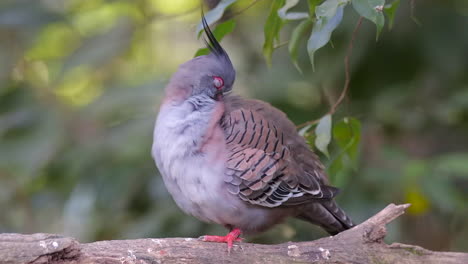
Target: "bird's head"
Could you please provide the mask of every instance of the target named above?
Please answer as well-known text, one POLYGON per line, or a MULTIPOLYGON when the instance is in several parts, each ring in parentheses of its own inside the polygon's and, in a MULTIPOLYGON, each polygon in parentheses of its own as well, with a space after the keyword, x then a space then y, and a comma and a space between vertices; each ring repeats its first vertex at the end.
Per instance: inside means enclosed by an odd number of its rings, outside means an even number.
POLYGON ((221 100, 224 93, 231 91, 235 78, 235 71, 228 55, 216 39, 210 29, 206 21, 203 15, 202 20, 205 33, 208 40, 204 39, 211 52, 210 54, 196 57, 181 65, 176 73, 172 77, 166 88, 166 95, 175 99, 184 100, 192 96, 201 95, 206 95, 215 100, 221 100))

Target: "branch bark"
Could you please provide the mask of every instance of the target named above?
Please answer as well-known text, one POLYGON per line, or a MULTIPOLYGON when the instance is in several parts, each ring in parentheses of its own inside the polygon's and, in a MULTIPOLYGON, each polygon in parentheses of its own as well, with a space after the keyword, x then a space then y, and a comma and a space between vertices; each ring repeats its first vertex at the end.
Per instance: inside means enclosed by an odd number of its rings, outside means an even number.
POLYGON ((19 263, 71 263, 75 264, 94 263, 232 263, 240 264, 245 263, 426 263, 468 263, 468 253, 442 252, 435 252, 416 246, 396 243, 388 245, 383 242, 386 232, 385 225, 404 213, 404 211, 409 205, 398 205, 390 204, 386 208, 363 223, 351 229, 332 237, 327 237, 308 242, 291 242, 275 245, 265 245, 245 243, 239 243, 235 245, 232 252, 228 256, 225 244, 203 242, 190 238, 171 238, 103 241, 81 244, 73 238, 50 234, 34 234, 30 235, 16 234, 0 234, 0 263, 14 264, 19 263))

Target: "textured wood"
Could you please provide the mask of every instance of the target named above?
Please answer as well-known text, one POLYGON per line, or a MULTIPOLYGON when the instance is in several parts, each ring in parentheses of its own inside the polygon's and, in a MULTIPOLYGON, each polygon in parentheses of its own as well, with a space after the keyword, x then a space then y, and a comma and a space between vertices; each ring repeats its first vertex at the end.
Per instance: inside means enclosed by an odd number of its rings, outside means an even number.
POLYGON ((275 245, 265 245, 245 243, 240 243, 234 246, 233 251, 228 256, 225 244, 202 242, 195 239, 187 238, 147 239, 103 241, 85 244, 81 244, 72 238, 49 234, 34 234, 30 235, 16 234, 0 234, 0 263, 119 263, 234 263, 238 264, 247 263, 426 263, 468 263, 468 254, 451 252, 433 252, 417 246, 395 243, 389 246, 382 241, 386 233, 385 225, 402 214, 409 205, 396 205, 392 204, 365 222, 351 229, 332 237, 328 237, 308 242, 291 242, 275 245))

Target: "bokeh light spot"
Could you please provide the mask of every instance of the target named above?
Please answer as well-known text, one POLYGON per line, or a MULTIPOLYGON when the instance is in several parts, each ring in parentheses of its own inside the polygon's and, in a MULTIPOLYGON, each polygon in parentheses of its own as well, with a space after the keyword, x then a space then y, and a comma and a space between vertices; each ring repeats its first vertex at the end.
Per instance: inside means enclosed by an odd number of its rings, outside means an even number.
POLYGON ((158 12, 164 14, 178 14, 183 13, 189 11, 193 9, 199 5, 199 1, 193 0, 174 0, 170 1, 164 0, 152 0, 151 3, 154 9, 158 12))

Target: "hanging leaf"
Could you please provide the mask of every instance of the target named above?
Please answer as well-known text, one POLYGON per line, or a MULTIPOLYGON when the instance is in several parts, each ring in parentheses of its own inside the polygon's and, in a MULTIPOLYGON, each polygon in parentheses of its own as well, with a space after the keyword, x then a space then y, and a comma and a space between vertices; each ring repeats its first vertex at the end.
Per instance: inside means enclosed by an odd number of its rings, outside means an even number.
POLYGON ((307 31, 309 31, 312 25, 312 20, 308 19, 301 21, 301 23, 293 30, 289 43, 288 48, 290 56, 291 59, 294 65, 299 72, 302 73, 302 71, 297 61, 297 56, 298 48, 300 41, 307 31))
POLYGON ((345 118, 333 126, 333 138, 334 140, 340 148, 340 152, 333 160, 327 170, 331 181, 338 186, 344 186, 348 180, 349 172, 349 168, 353 168, 356 169, 357 159, 361 134, 361 125, 358 119, 352 118, 345 118))
POLYGON ((389 4, 384 7, 384 11, 387 16, 389 20, 389 29, 391 30, 393 26, 395 15, 397 10, 400 3, 400 0, 395 0, 395 1, 390 4, 389 4))
POLYGON ((347 174, 345 170, 345 166, 343 163, 343 157, 346 156, 342 153, 340 153, 336 158, 332 160, 331 164, 327 167, 327 173, 329 177, 330 182, 335 186, 342 187, 340 186, 345 186, 348 176, 347 178, 348 172, 347 174))
MULTIPOLYGON (((217 25, 217 26, 213 31, 213 33, 215 37, 218 41, 219 42, 228 34, 232 32, 235 28, 236 24, 234 20, 229 20, 217 25)), ((201 56, 202 55, 206 55, 210 52, 208 48, 202 48, 198 50, 194 56, 195 57, 201 56)))
MULTIPOLYGON (((216 7, 211 10, 205 14, 205 18, 209 26, 221 19, 226 9, 233 4, 237 0, 221 0, 216 7)), ((197 26, 196 31, 197 36, 200 36, 201 31, 203 30, 203 25, 201 21, 197 26)))
POLYGON ((329 157, 328 146, 331 140, 332 116, 329 113, 321 118, 315 130, 316 137, 315 140, 315 145, 317 148, 319 150, 328 157, 329 157))
POLYGON ((316 17, 317 19, 312 31, 312 33, 308 41, 307 48, 313 69, 315 70, 314 61, 314 53, 319 49, 324 46, 329 42, 331 35, 333 31, 340 23, 342 21, 344 5, 348 2, 340 0, 327 0, 316 8, 316 17))
POLYGON ((320 5, 315 8, 315 15, 317 19, 318 20, 323 19, 328 20, 334 16, 336 14, 338 7, 347 4, 348 0, 326 0, 320 5))
POLYGON ((281 19, 286 20, 299 20, 304 19, 309 17, 308 13, 304 12, 287 12, 289 9, 293 7, 299 3, 299 0, 286 0, 286 2, 284 6, 280 9, 278 11, 278 15, 281 19))
POLYGON ((283 6, 286 0, 274 0, 271 6, 270 12, 264 27, 264 37, 265 39, 263 47, 263 54, 265 58, 268 65, 271 66, 271 59, 274 48, 274 39, 278 39, 280 30, 283 24, 282 19, 278 16, 278 12, 279 8, 283 6))
POLYGON ((343 120, 334 125, 333 130, 333 137, 336 142, 341 149, 343 153, 347 154, 353 163, 357 160, 358 148, 360 142, 361 132, 361 125, 358 119, 352 118, 344 118, 343 120))
POLYGON ((376 24, 377 30, 376 38, 377 40, 382 29, 384 25, 385 19, 383 13, 384 5, 386 0, 352 0, 352 4, 357 13, 362 16, 376 24))

